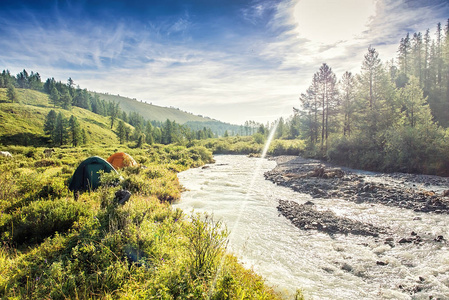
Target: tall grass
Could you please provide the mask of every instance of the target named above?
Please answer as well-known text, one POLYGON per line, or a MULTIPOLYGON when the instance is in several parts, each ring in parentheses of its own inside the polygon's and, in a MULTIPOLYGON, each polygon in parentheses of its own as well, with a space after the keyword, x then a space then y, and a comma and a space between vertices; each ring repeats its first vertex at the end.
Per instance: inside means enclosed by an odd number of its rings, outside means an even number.
POLYGON ((11 146, 3 149, 11 152, 14 158, 0 160, 1 184, 7 189, 0 192, 0 243, 0 298, 5 299, 242 299, 280 299, 279 295, 264 284, 263 279, 254 273, 243 268, 233 256, 226 254, 227 232, 219 222, 215 222, 207 216, 189 216, 171 207, 170 202, 180 197, 181 187, 176 176, 177 172, 213 161, 210 150, 200 146, 190 148, 158 145, 141 149, 127 149, 113 147, 95 148, 58 148, 52 157, 44 157, 42 148, 32 148, 11 146), (140 165, 120 170, 121 182, 105 174, 99 189, 81 194, 77 200, 67 190, 68 181, 80 162, 92 155, 98 155, 105 158, 117 151, 125 151, 133 156, 140 165), (133 195, 124 205, 118 204, 115 194, 118 189, 128 189, 133 195), (218 271, 217 263, 220 259, 226 262, 218 271))

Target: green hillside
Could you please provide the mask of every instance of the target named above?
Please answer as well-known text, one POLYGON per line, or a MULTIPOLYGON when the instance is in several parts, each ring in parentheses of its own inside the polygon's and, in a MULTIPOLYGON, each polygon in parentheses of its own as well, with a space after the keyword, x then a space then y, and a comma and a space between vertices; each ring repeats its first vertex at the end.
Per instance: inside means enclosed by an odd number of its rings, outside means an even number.
POLYGON ((16 144, 39 146, 45 145, 48 141, 48 137, 45 135, 43 130, 45 118, 50 110, 54 109, 57 113, 61 112, 67 119, 73 114, 80 122, 81 128, 85 130, 87 135, 88 144, 112 145, 118 143, 117 135, 110 129, 110 122, 108 118, 74 106, 70 111, 59 108, 54 108, 49 102, 49 98, 47 94, 33 90, 27 89, 17 89, 19 97, 19 103, 11 103, 6 99, 6 88, 0 88, 0 143, 4 145, 18 145, 16 144))
POLYGON ((175 108, 171 108, 158 106, 150 104, 133 99, 128 98, 117 95, 113 95, 100 93, 92 93, 93 95, 97 94, 100 98, 107 101, 111 101, 120 103, 120 108, 127 113, 133 112, 137 112, 141 115, 147 120, 153 120, 163 122, 167 120, 175 121, 180 124, 184 124, 188 122, 207 122, 212 121, 212 119, 199 116, 188 113, 175 108))

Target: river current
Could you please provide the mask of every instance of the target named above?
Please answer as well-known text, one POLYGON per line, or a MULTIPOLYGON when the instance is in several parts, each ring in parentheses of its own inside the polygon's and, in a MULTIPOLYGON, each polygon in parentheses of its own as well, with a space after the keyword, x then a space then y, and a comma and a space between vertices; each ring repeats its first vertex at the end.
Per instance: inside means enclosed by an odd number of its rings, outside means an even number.
POLYGON ((228 250, 237 256, 242 263, 264 277, 268 285, 283 293, 286 299, 291 299, 299 287, 308 299, 449 299, 449 249, 446 242, 427 242, 422 245, 408 244, 397 244, 393 247, 385 243, 387 236, 371 237, 338 234, 332 235, 311 231, 299 230, 277 211, 278 199, 295 201, 301 204, 312 200, 320 211, 329 209, 338 215, 388 228, 396 241, 414 231, 424 235, 449 237, 449 216, 416 212, 377 204, 359 204, 339 199, 313 199, 308 195, 294 192, 290 189, 276 185, 264 179, 263 173, 274 168, 277 163, 266 159, 224 155, 215 157, 216 163, 182 172, 178 176, 181 183, 188 191, 183 192, 180 201, 172 206, 182 208, 186 213, 195 212, 212 214, 215 220, 222 220, 230 231, 228 250))

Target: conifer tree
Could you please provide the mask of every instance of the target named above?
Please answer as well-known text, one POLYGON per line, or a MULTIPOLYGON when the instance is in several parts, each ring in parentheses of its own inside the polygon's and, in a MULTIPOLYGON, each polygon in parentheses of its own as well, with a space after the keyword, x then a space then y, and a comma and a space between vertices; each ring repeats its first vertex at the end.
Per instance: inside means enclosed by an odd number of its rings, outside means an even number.
POLYGON ((51 135, 55 128, 57 116, 55 110, 51 110, 47 115, 45 120, 44 127, 44 132, 49 135, 51 135))
POLYGON ((76 147, 77 146, 83 143, 82 133, 79 122, 78 121, 76 117, 72 115, 69 120, 69 124, 70 136, 72 145, 76 147))
POLYGON ((120 144, 123 144, 124 140, 125 142, 126 134, 126 126, 122 120, 120 120, 117 127, 117 135, 119 139, 120 144))
POLYGON ((429 69, 430 57, 431 43, 430 32, 428 28, 424 36, 424 46, 423 71, 423 86, 424 90, 428 93, 430 90, 430 74, 429 69))
POLYGON ((118 117, 120 113, 119 103, 113 102, 109 102, 108 109, 108 115, 110 116, 111 124, 111 128, 112 130, 115 121, 118 117))
POLYGON ((51 134, 51 138, 54 144, 57 145, 62 146, 60 145, 66 144, 68 138, 67 121, 66 119, 60 111, 56 118, 55 127, 51 134))
POLYGON ((53 105, 55 109, 58 104, 59 107, 60 99, 60 95, 58 91, 55 86, 53 86, 50 93, 50 101, 53 105))
POLYGON ((321 100, 322 117, 321 130, 321 149, 323 153, 327 150, 327 146, 329 131, 329 117, 335 107, 337 103, 337 98, 336 77, 331 68, 325 63, 320 67, 318 72, 319 84, 317 97, 321 100))
POLYGON ((153 127, 150 121, 147 121, 145 128, 146 143, 150 145, 152 145, 154 143, 153 132, 153 127))
POLYGON ((400 66, 399 66, 401 74, 402 73, 406 75, 404 76, 408 76, 410 71, 410 60, 411 44, 410 40, 409 33, 407 33, 406 37, 401 39, 398 51, 398 58, 400 66))
POLYGON ((418 77, 420 87, 422 86, 423 82, 423 46, 422 35, 419 31, 419 33, 415 33, 413 34, 412 43, 412 50, 413 74, 417 79, 418 77))
POLYGON ((61 96, 60 99, 60 103, 62 108, 67 110, 71 110, 72 106, 72 98, 68 90, 65 90, 61 96))
POLYGON ((7 90, 7 96, 8 98, 12 103, 19 102, 19 99, 17 91, 13 85, 11 84, 9 84, 7 90))
POLYGON ((425 124, 432 119, 429 106, 427 103, 427 98, 423 97, 423 92, 416 77, 411 77, 409 83, 403 88, 399 90, 400 95, 400 99, 402 104, 402 112, 403 124, 407 126, 414 127, 418 126, 420 124, 425 124))
POLYGON ((355 110, 355 81, 354 77, 351 72, 346 71, 343 76, 340 82, 340 86, 341 92, 340 91, 341 99, 341 112, 343 115, 343 132, 344 136, 351 136, 353 118, 353 114, 355 110))
POLYGON ((82 144, 87 144, 88 140, 88 139, 85 129, 83 128, 81 132, 82 144))

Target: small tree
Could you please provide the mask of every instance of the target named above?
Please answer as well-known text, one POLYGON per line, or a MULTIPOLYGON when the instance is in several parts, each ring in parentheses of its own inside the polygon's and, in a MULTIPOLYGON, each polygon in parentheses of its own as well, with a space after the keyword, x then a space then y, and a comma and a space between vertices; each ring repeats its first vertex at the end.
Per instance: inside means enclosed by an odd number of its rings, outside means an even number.
POLYGON ((8 87, 7 92, 7 96, 9 100, 13 103, 16 102, 18 102, 19 98, 18 99, 18 94, 15 88, 12 84, 9 84, 8 87))
POLYGON ((86 144, 88 140, 87 135, 84 128, 83 128, 81 132, 82 144, 86 144))
POLYGON ((81 130, 80 125, 76 117, 72 115, 70 119, 69 120, 69 126, 71 141, 72 145, 76 147, 77 146, 81 144, 82 144, 82 134, 81 130))
POLYGON ((125 127, 125 134, 126 142, 129 142, 130 137, 132 129, 130 128, 132 127, 126 126, 125 127))
POLYGON ((110 117, 111 123, 111 128, 112 130, 115 121, 118 117, 120 113, 120 110, 119 103, 114 102, 110 102, 108 108, 108 113, 110 117))
POLYGON ((51 89, 50 96, 50 101, 54 106, 55 108, 58 104, 59 106, 60 99, 60 95, 58 91, 54 85, 51 89))
POLYGON ((67 110, 71 110, 72 106, 72 97, 67 89, 61 96, 60 98, 61 106, 62 108, 67 110))
POLYGON ((56 112, 53 110, 51 110, 47 115, 45 120, 44 127, 44 132, 49 135, 52 133, 55 128, 55 127, 57 116, 56 112))
POLYGON ((67 121, 65 117, 63 116, 61 112, 57 115, 57 116, 54 129, 52 132, 51 137, 54 144, 60 146, 66 143, 69 134, 67 128, 67 121))
POLYGON ((121 145, 125 141, 126 135, 126 127, 123 121, 121 119, 117 127, 117 135, 119 139, 121 145))

